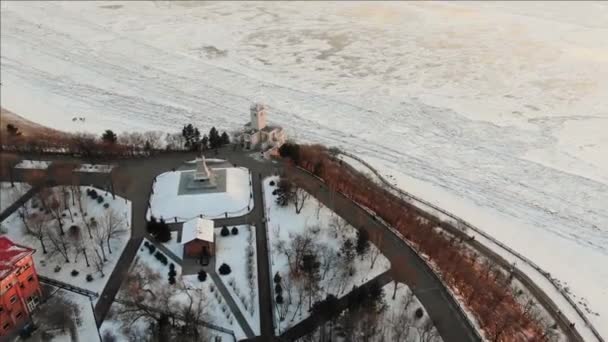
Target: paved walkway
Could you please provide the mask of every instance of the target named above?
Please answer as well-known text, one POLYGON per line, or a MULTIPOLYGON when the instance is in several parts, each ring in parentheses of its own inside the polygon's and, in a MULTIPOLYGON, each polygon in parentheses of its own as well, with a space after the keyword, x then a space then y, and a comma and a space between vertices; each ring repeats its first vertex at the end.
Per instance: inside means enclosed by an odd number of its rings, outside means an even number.
POLYGON ((7 218, 11 215, 19 208, 29 200, 36 194, 40 191, 40 186, 35 186, 30 189, 18 199, 3 211, 0 214, 0 222, 4 221, 7 218))

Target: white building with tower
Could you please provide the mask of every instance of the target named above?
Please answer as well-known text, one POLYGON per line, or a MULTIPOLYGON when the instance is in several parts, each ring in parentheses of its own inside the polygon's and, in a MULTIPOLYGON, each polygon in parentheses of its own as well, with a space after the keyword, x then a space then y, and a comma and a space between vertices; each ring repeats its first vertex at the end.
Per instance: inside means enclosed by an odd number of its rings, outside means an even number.
POLYGON ((243 133, 239 136, 239 142, 244 149, 251 150, 259 150, 267 159, 272 155, 278 154, 278 149, 286 142, 286 135, 282 127, 276 126, 271 126, 267 125, 266 117, 267 117, 266 107, 260 103, 253 103, 250 108, 250 122, 245 125, 243 133))

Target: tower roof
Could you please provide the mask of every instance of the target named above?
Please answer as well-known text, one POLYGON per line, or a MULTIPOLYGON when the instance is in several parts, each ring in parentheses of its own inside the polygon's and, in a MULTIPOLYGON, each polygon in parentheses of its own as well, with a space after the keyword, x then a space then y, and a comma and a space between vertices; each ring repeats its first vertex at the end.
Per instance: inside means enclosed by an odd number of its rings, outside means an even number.
POLYGON ((11 273, 17 268, 16 263, 20 260, 29 255, 33 254, 35 250, 24 246, 13 243, 8 237, 4 236, 0 236, 0 279, 4 278, 11 273))

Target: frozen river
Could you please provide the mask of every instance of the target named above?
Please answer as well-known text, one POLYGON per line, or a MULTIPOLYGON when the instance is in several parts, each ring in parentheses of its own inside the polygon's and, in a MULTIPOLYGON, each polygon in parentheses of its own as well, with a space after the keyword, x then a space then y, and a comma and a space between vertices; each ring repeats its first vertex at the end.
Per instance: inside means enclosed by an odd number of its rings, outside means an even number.
POLYGON ((337 3, 177 3, 159 2, 64 3, 2 2, 1 52, 2 106, 29 119, 59 129, 100 132, 106 129, 176 131, 190 121, 207 131, 211 125, 234 130, 247 121, 249 104, 255 99, 268 103, 270 121, 284 126, 295 139, 337 146, 357 154, 394 177, 400 186, 467 219, 530 258, 552 273, 587 307, 596 326, 608 334, 608 295, 608 173, 608 3, 535 3, 337 3), (73 117, 85 117, 85 121, 72 121, 73 117))

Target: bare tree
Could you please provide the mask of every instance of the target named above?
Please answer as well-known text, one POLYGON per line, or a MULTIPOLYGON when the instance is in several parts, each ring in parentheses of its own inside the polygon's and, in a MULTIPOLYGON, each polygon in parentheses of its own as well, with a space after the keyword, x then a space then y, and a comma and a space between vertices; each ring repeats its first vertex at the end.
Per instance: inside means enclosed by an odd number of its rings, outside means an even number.
POLYGON ((103 262, 107 262, 107 258, 105 253, 104 244, 107 240, 108 233, 105 226, 97 224, 96 229, 92 229, 93 233, 93 241, 97 244, 99 251, 96 250, 98 253, 100 250, 102 258, 103 262))
POLYGON ((23 221, 26 233, 37 238, 40 244, 44 255, 48 252, 44 243, 44 239, 46 232, 46 220, 43 214, 35 213, 28 215, 24 212, 21 212, 20 215, 23 221))
POLYGON ((66 293, 62 291, 59 291, 52 295, 50 299, 39 307, 36 314, 36 323, 44 330, 50 330, 59 329, 63 331, 68 330, 72 338, 72 341, 78 340, 77 326, 81 325, 81 316, 80 307, 69 299, 66 293))
POLYGON ((140 340, 152 339, 163 341, 177 340, 182 341, 206 341, 209 337, 202 324, 207 318, 207 309, 208 305, 203 290, 188 288, 180 278, 174 286, 163 286, 158 283, 162 279, 147 266, 139 264, 136 269, 127 276, 125 289, 120 292, 117 301, 120 305, 113 309, 112 316, 121 323, 123 331, 131 332, 138 326, 138 322, 146 322, 148 327, 145 332, 151 336, 140 340), (183 296, 188 299, 185 301, 175 301, 174 298, 183 296))
POLYGON ((106 260, 104 255, 103 259, 97 248, 93 248, 95 252, 95 254, 93 258, 93 263, 96 269, 101 275, 101 277, 105 277, 105 274, 103 270, 104 264, 106 260))
POLYGON ((419 341, 422 342, 435 342, 439 339, 439 335, 437 330, 435 328, 431 319, 427 317, 417 329, 419 336, 419 341))
POLYGON ((335 263, 337 259, 337 255, 336 251, 332 248, 330 248, 327 244, 319 243, 317 247, 318 248, 321 265, 321 279, 323 280, 331 269, 335 267, 335 263))
POLYGON ((110 207, 100 221, 100 224, 97 229, 102 231, 105 237, 107 248, 109 253, 112 254, 111 246, 110 241, 126 233, 125 227, 125 223, 122 217, 111 208, 110 207))
MULTIPOLYGON (((200 288, 196 289, 192 289, 182 288, 182 291, 188 299, 181 309, 181 318, 185 324, 184 327, 184 333, 181 338, 185 337, 187 341, 204 341, 209 339, 206 329, 200 323, 208 320, 207 308, 208 306, 204 292, 200 288)), ((180 287, 182 287, 180 282, 180 287)))
POLYGON ((145 142, 150 148, 155 150, 160 149, 163 147, 163 138, 162 140, 163 133, 160 131, 147 131, 143 133, 143 138, 145 142))
POLYGON ((82 233, 81 228, 73 224, 68 230, 67 234, 73 246, 77 250, 76 254, 75 261, 81 252, 84 256, 87 267, 91 266, 90 265, 87 253, 86 252, 86 247, 84 239, 82 233))
POLYGON ((70 263, 69 254, 69 246, 67 242, 66 235, 52 230, 48 230, 46 235, 57 252, 59 252, 64 258, 66 263, 70 263))
POLYGON ((17 155, 9 153, 2 153, 0 156, 0 177, 3 178, 8 177, 11 184, 11 187, 15 187, 14 180, 14 167, 17 163, 19 159, 17 155))
POLYGON ((294 197, 294 204, 296 212, 296 214, 299 214, 303 208, 307 199, 310 197, 310 194, 303 189, 299 187, 295 188, 293 199, 294 197))

